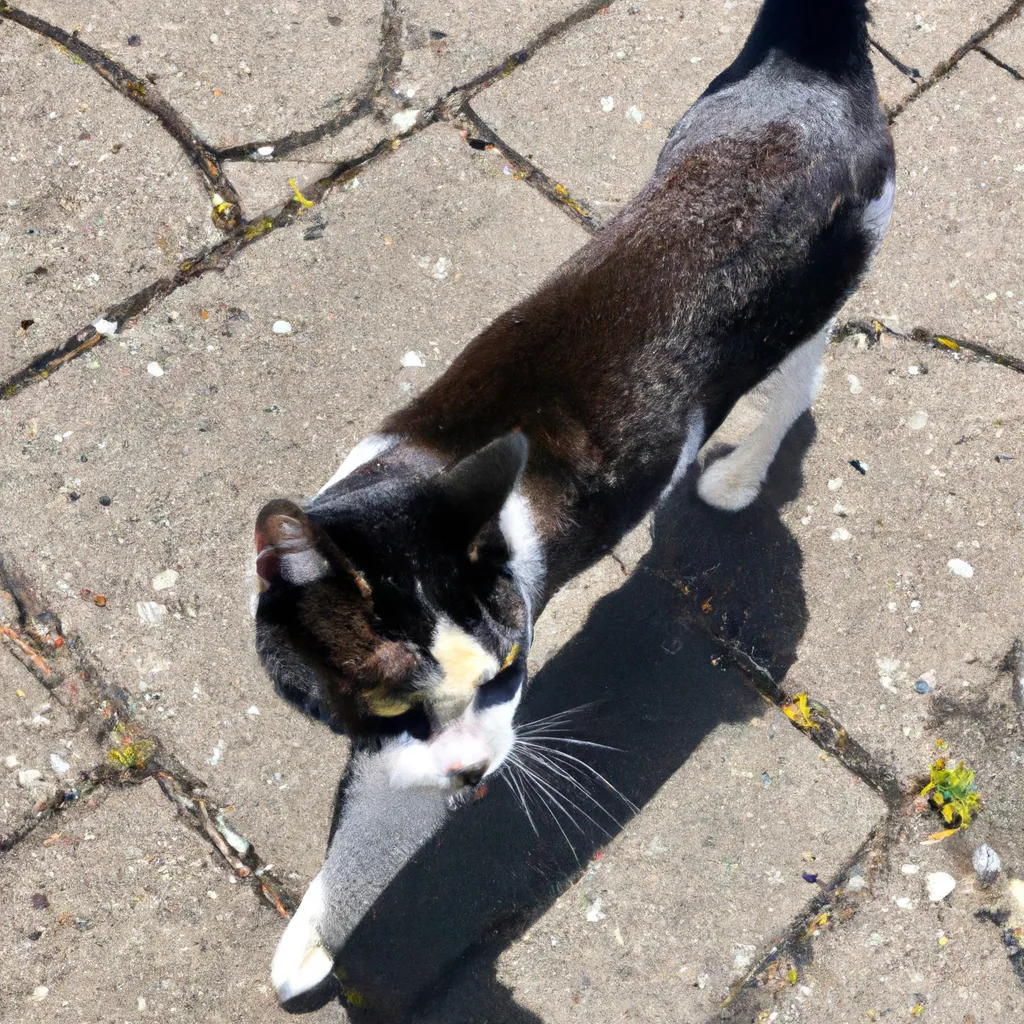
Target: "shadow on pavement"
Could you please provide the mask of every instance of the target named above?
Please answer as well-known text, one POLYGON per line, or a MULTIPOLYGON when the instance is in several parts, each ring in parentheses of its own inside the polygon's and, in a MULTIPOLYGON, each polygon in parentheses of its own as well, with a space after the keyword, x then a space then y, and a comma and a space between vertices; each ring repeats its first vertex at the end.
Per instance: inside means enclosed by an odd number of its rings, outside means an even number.
MULTIPOLYGON (((618 749, 564 748, 579 754, 640 809, 719 723, 745 719, 762 708, 761 699, 735 672, 711 664, 719 649, 705 632, 691 627, 697 620, 721 636, 737 641, 780 679, 790 664, 807 620, 799 546, 779 518, 779 509, 800 491, 802 455, 815 435, 811 416, 803 416, 786 440, 761 497, 750 509, 735 515, 717 512, 696 500, 694 472, 656 515, 653 547, 623 586, 596 603, 583 629, 536 676, 520 717, 525 722, 590 703, 574 722, 574 736, 618 749)), ((621 828, 566 782, 560 787, 562 801, 569 795, 592 820, 564 802, 564 811, 546 811, 532 800, 533 829, 508 784, 496 780, 486 798, 454 814, 435 837, 410 860, 353 932, 339 957, 349 983, 366 1001, 366 1008, 348 1007, 352 1019, 374 1024, 415 1019, 422 1024, 538 1024, 540 1018, 518 1004, 495 975, 495 960, 503 949, 550 906, 591 857, 621 828)), ((621 825, 634 813, 599 782, 590 791, 621 825)))

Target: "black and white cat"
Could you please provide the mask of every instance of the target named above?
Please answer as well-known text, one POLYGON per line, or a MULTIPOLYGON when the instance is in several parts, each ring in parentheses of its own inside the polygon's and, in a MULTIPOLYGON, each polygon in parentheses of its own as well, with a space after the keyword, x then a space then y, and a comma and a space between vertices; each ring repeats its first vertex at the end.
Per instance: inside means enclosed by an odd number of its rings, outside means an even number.
MULTIPOLYGON (((752 503, 786 431, 816 397, 830 321, 866 270, 889 225, 894 195, 894 154, 869 62, 865 0, 767 0, 736 62, 718 76, 670 133, 651 180, 634 201, 532 294, 485 329, 433 385, 354 449, 324 488, 307 504, 273 500, 260 512, 255 530, 260 591, 256 631, 259 655, 282 696, 352 737, 353 758, 364 758, 392 788, 468 792, 501 766, 516 743, 514 716, 523 691, 533 623, 554 591, 609 551, 678 482, 739 397, 758 387, 767 404, 763 423, 733 451, 705 469, 697 488, 704 501, 729 511, 752 503)), ((332 970, 332 951, 323 939, 323 882, 314 882, 280 944, 271 973, 283 1001, 311 989, 332 970)))

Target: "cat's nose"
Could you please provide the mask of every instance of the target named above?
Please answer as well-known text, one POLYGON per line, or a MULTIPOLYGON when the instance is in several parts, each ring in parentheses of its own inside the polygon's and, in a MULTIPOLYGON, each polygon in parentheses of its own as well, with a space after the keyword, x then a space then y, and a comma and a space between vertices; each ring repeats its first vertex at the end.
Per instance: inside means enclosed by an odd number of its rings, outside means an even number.
POLYGON ((489 765, 487 762, 480 762, 464 767, 459 768, 448 771, 448 778, 454 782, 470 788, 477 786, 482 779, 489 765))

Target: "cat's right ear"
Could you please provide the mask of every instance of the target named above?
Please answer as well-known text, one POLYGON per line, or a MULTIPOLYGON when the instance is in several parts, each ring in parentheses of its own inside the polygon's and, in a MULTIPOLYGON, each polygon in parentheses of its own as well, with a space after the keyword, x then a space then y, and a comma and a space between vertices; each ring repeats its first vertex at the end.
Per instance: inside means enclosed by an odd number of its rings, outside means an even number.
POLYGON ((274 499, 266 504, 258 515, 255 528, 256 562, 261 592, 272 588, 282 582, 294 585, 309 584, 330 572, 330 564, 318 549, 319 531, 297 504, 287 499, 274 499))

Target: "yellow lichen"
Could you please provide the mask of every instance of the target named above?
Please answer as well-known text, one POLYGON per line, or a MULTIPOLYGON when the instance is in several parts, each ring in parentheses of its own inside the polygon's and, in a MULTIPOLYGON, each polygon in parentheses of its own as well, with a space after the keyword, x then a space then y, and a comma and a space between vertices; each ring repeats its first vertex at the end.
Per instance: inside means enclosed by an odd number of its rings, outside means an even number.
POLYGON ((940 758, 932 764, 930 771, 930 781, 921 792, 921 796, 927 796, 940 811, 944 820, 951 827, 930 838, 941 839, 969 826, 974 812, 979 809, 980 796, 974 784, 975 772, 966 768, 963 760, 953 769, 947 768, 945 758, 940 758))

